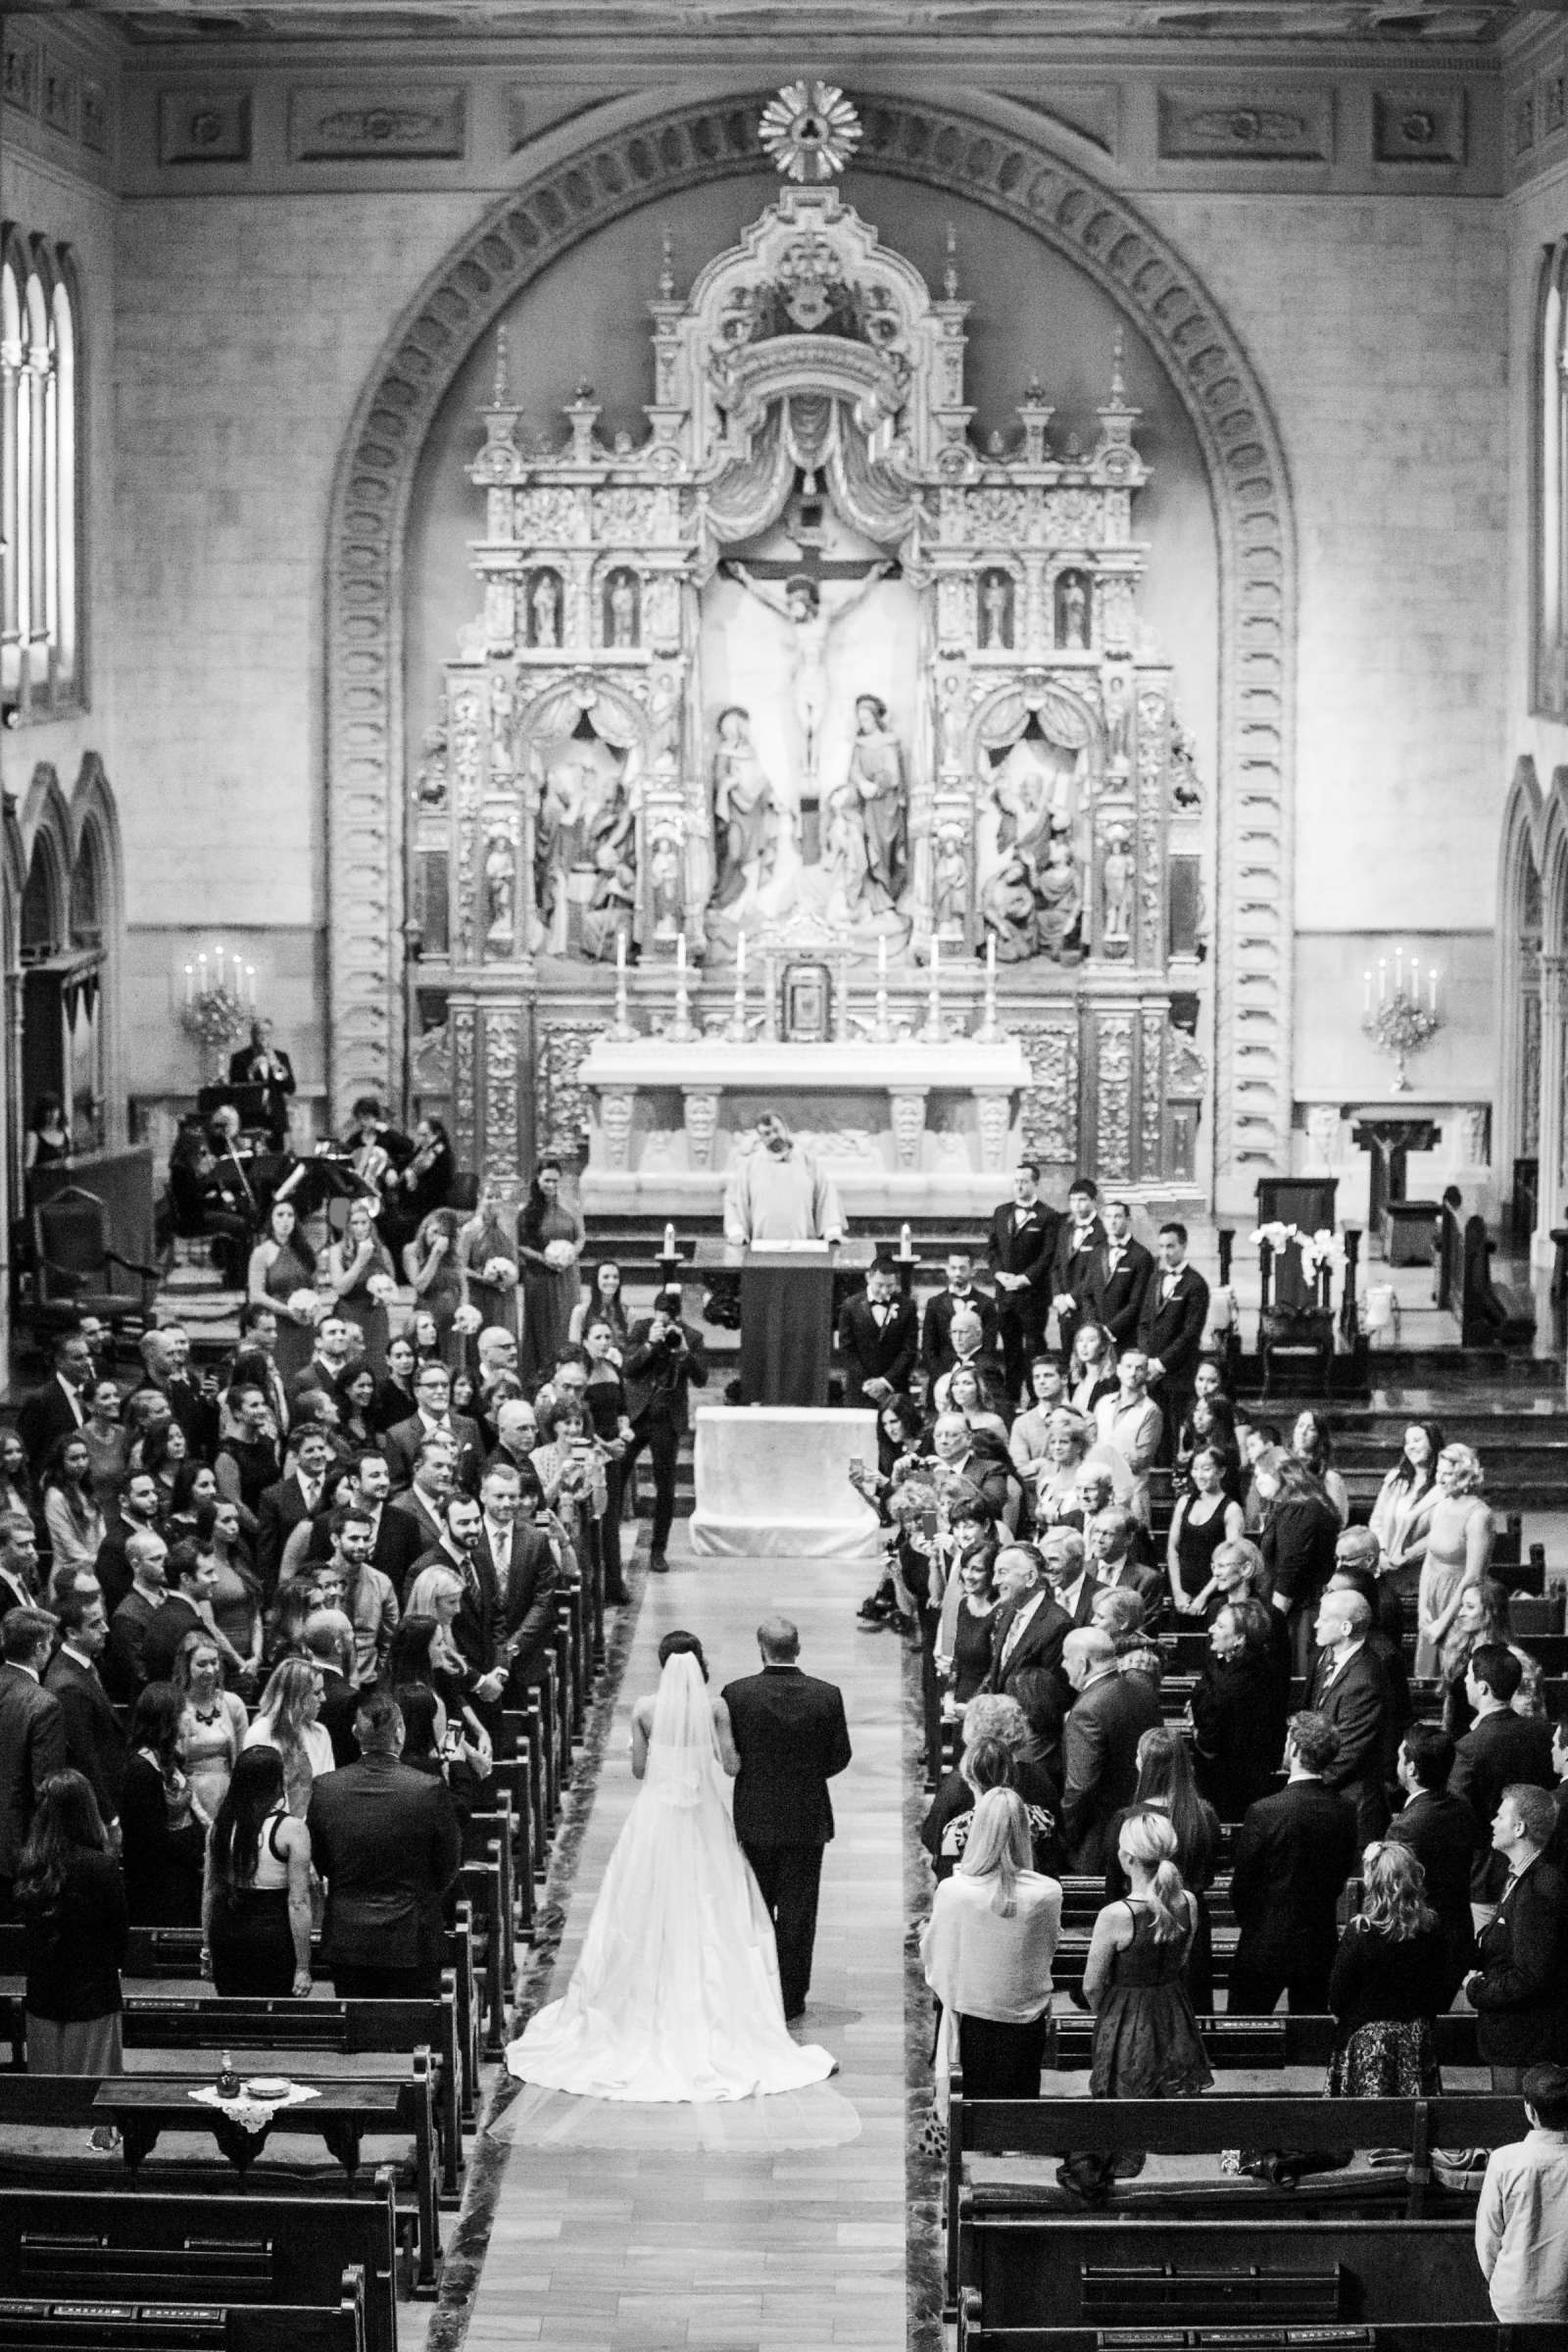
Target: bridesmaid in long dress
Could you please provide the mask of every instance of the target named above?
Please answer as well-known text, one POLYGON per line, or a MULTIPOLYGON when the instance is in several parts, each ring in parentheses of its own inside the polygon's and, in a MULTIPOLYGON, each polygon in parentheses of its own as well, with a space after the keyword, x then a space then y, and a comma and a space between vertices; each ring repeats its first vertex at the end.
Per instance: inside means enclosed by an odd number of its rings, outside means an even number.
POLYGON ((414 1288, 416 1323, 421 1311, 433 1320, 440 1354, 452 1370, 462 1369, 463 1338, 454 1328, 458 1311, 468 1303, 466 1277, 459 1245, 464 1220, 456 1210, 441 1207, 429 1213, 403 1253, 405 1275, 414 1288))
POLYGON ((280 1200, 271 1206, 266 1231, 251 1254, 246 1287, 250 1302, 273 1307, 278 1322, 274 1360, 279 1375, 285 1384, 309 1362, 314 1350, 315 1316, 292 1312, 287 1301, 299 1292, 315 1289, 316 1252, 297 1230, 297 1216, 292 1204, 280 1200))
POLYGON ((1482 1482, 1482 1467, 1471 1447, 1451 1443, 1439 1457, 1436 1482, 1442 1495, 1432 1514, 1418 1592, 1418 1637, 1413 1673, 1420 1679, 1431 1679, 1440 1672, 1442 1649, 1466 1588, 1482 1584, 1495 1538, 1492 1513, 1477 1491, 1482 1482))
POLYGON ((369 1200, 363 1198, 350 1202, 343 1236, 327 1251, 327 1273, 338 1315, 357 1326, 365 1336, 367 1359, 378 1376, 384 1368, 390 1332, 386 1302, 371 1291, 371 1283, 396 1281, 391 1256, 376 1231, 369 1200))
POLYGON ((518 1224, 518 1255, 521 1267, 523 1317, 520 1371, 525 1387, 549 1377, 561 1349, 565 1347, 580 1286, 578 1262, 586 1232, 581 1217, 561 1200, 562 1163, 548 1157, 540 1162, 518 1224))
POLYGON ((481 1316, 480 1329, 501 1328, 517 1338, 518 1299, 517 1295, 518 1270, 515 1221, 498 1195, 488 1186, 481 1190, 475 1211, 463 1228, 460 1245, 462 1262, 466 1273, 468 1301, 481 1316), (486 1268, 494 1268, 494 1279, 486 1279, 486 1268))

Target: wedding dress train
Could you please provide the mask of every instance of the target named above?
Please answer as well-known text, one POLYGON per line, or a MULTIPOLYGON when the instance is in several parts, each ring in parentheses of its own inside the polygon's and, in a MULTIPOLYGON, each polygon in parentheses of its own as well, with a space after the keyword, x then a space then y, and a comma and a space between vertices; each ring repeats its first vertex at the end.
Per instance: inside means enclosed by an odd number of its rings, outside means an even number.
POLYGON ((528 2082, 603 2100, 709 2102, 792 2090, 829 2077, 836 2063, 825 2048, 794 2042, 785 2026, 773 1932, 752 1870, 737 1842, 705 1682, 695 1658, 683 1652, 667 1659, 657 1693, 645 1776, 609 1863, 578 1962, 564 1998, 542 2009, 506 2052, 509 2071, 528 2082))

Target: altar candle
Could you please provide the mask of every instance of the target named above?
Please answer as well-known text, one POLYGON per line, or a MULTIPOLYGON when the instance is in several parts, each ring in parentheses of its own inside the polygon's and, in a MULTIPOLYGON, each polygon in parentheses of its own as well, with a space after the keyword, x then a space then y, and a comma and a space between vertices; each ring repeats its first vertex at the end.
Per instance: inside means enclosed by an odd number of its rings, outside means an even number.
POLYGON ((253 1010, 257 1003, 256 981, 256 969, 254 964, 247 964, 245 968, 246 1000, 253 1010))
POLYGON ((666 1262, 673 1262, 676 1256, 675 1230, 673 1223, 667 1223, 664 1229, 663 1257, 666 1262))
POLYGON ((1438 976, 1437 967, 1431 966, 1429 970, 1429 1010, 1435 1014, 1437 1009, 1437 1000, 1438 976))
POLYGON ((626 935, 623 927, 617 927, 615 938, 615 962, 617 982, 624 980, 626 965, 626 935))
POLYGON ((1402 948, 1396 946, 1395 959, 1395 992, 1396 996, 1400 993, 1403 984, 1402 961, 1402 948))
POLYGON ((911 1226, 906 1222, 901 1226, 901 1234, 900 1254, 902 1258, 907 1259, 912 1255, 911 1243, 911 1226))
POLYGON ((986 976, 988 988, 994 988, 996 980, 997 958, 997 946, 995 933, 990 933, 987 938, 986 947, 986 976))
POLYGON ((195 993, 195 973, 193 964, 187 960, 184 966, 185 992, 185 1002, 188 1006, 193 1004, 195 993))
POLYGON ((1369 967, 1364 971, 1364 994, 1363 1008, 1365 1013, 1370 1013, 1371 1002, 1372 974, 1369 967))
POLYGON ((888 964, 886 935, 878 938, 877 981, 879 990, 886 988, 888 964))
POLYGON ((1410 997, 1413 1004, 1419 1004, 1420 990, 1419 971, 1419 959, 1412 957, 1410 972, 1410 997))
POLYGON ((204 951, 198 955, 197 963, 198 991, 199 996, 206 996, 208 987, 207 976, 207 957, 204 951))
POLYGON ((747 943, 745 930, 741 927, 737 934, 736 960, 737 989, 744 989, 747 957, 747 943))
POLYGON ((236 1001, 242 1001, 243 985, 243 966, 242 959, 237 953, 233 958, 233 991, 236 1001))
POLYGON ((677 934, 676 949, 676 970, 679 977, 684 978, 686 966, 686 938, 684 932, 677 934))
POLYGON ((1381 956, 1378 960, 1378 999, 1380 1006, 1385 1003, 1387 995, 1387 959, 1381 956))
POLYGON ((940 935, 933 932, 931 943, 929 971, 933 990, 938 985, 940 977, 940 935))

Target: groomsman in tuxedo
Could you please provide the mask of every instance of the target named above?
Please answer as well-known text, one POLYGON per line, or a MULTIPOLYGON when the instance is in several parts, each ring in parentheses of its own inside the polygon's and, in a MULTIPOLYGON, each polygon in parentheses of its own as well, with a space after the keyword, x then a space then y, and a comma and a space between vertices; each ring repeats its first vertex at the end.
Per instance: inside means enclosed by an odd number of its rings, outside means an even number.
POLYGON ((1098 1254, 1107 1237, 1099 1213, 1097 1187, 1091 1179, 1079 1175, 1068 1190, 1068 1216, 1058 1229, 1050 1277, 1051 1303, 1057 1319, 1059 1348, 1063 1358, 1069 1360, 1076 1330, 1086 1311, 1090 1278, 1098 1254))
POLYGON ((1167 1451, 1172 1447, 1191 1399, 1208 1313, 1209 1293, 1206 1281, 1186 1262, 1187 1228, 1171 1221, 1159 1229, 1156 1271, 1150 1281, 1139 1322, 1138 1347, 1149 1356, 1151 1387, 1165 1415, 1167 1451))
POLYGON ((1155 1266, 1152 1252, 1132 1237, 1132 1209, 1126 1201, 1109 1201, 1104 1210, 1104 1237, 1090 1266, 1084 1294, 1086 1313, 1107 1330, 1118 1350, 1135 1342, 1146 1297, 1155 1266))
POLYGON ((1029 1361, 1043 1347, 1051 1291, 1051 1269, 1061 1222, 1058 1212, 1039 1198, 1040 1163, 1023 1158, 1013 1174, 1013 1200, 998 1206, 991 1219, 986 1249, 997 1289, 998 1331, 1009 1399, 1015 1405, 1023 1390, 1029 1361))
POLYGON ((878 1258, 867 1272, 864 1295, 847 1301, 840 1320, 839 1343, 844 1368, 846 1404, 879 1410, 893 1396, 906 1392, 908 1376, 918 1356, 918 1317, 912 1299, 900 1297, 897 1269, 887 1258, 878 1258))
POLYGON ((984 1349, 993 1350, 997 1343, 998 1311, 995 1302, 974 1288, 972 1252, 962 1248, 950 1250, 946 1263, 946 1288, 932 1296, 925 1309, 922 1331, 922 1358, 928 1377, 933 1383, 953 1365, 956 1352, 951 1336, 955 1313, 965 1307, 981 1317, 984 1349))
POLYGON ((757 1629, 762 1671, 728 1685, 723 1693, 741 1765, 734 1786, 734 1826, 774 1926, 785 2016, 792 2020, 803 2013, 809 1986, 823 1851, 836 1829, 827 1784, 851 1762, 852 1752, 841 1692, 834 1685, 805 1675, 798 1666, 799 1632, 787 1618, 769 1615, 757 1629))

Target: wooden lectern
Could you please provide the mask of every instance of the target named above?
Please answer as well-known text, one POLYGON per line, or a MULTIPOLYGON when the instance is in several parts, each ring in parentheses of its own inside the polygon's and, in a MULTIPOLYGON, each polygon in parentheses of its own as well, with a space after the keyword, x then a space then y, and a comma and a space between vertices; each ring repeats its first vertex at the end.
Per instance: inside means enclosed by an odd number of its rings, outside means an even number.
POLYGON ((834 1276, 839 1272, 865 1273, 875 1253, 869 1241, 853 1241, 834 1246, 814 1241, 789 1245, 741 1246, 699 1242, 694 1262, 704 1270, 738 1270, 741 1283, 741 1385, 744 1403, 823 1408, 828 1403, 828 1382, 834 1334, 834 1276))

